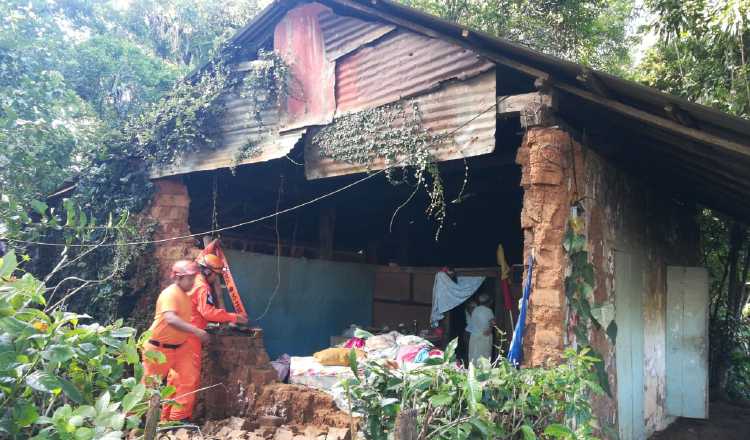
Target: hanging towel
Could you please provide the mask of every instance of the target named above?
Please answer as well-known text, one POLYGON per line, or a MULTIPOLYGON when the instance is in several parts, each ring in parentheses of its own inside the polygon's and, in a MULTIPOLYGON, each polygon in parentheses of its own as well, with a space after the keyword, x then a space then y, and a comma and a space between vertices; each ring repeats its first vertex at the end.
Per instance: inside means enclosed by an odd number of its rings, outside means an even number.
POLYGON ((461 304, 474 294, 486 278, 482 276, 462 277, 458 277, 455 283, 445 272, 438 272, 435 277, 433 289, 433 296, 431 318, 431 322, 433 326, 437 326, 438 322, 444 317, 445 312, 449 311, 461 304))
POLYGON ((533 256, 529 256, 528 263, 528 272, 526 280, 525 280, 519 315, 514 331, 508 354, 508 359, 514 367, 518 367, 522 361, 523 355, 523 334, 525 326, 525 320, 531 289, 531 283, 533 272, 533 267, 534 261, 533 256))

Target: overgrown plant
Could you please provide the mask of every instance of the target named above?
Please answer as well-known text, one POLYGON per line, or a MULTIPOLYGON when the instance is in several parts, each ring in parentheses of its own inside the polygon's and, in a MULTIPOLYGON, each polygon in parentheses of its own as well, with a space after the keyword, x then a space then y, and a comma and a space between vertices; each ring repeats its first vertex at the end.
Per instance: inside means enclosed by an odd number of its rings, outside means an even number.
MULTIPOLYGON (((263 114, 269 111, 279 110, 289 94, 292 81, 291 69, 277 52, 260 49, 258 53, 258 58, 250 63, 250 67, 239 85, 241 97, 249 100, 253 119, 258 127, 262 127, 267 123, 263 119, 263 114)), ((262 139, 252 139, 244 144, 233 157, 233 164, 230 170, 234 173, 237 166, 245 160, 258 156, 262 151, 260 147, 262 139)), ((261 130, 261 135, 266 131, 261 130)))
POLYGON ((338 161, 358 165, 364 165, 370 170, 375 163, 386 168, 387 179, 393 184, 412 184, 415 188, 415 193, 421 188, 425 189, 430 200, 425 213, 437 222, 436 241, 441 231, 446 217, 446 203, 444 197, 444 190, 438 166, 430 152, 436 146, 450 141, 450 136, 440 136, 430 133, 422 124, 422 115, 417 101, 411 101, 406 104, 400 102, 344 115, 319 131, 314 137, 313 141, 319 148, 320 156, 338 161))
MULTIPOLYGON (((616 344, 617 325, 614 319, 614 305, 610 302, 595 304, 593 294, 595 283, 595 267, 589 260, 589 254, 587 250, 587 239, 585 233, 585 222, 582 215, 583 207, 578 204, 572 208, 563 242, 563 247, 568 257, 569 265, 569 272, 565 279, 565 292, 570 312, 568 318, 568 328, 572 328, 578 346, 589 351, 593 357, 601 359, 600 355, 590 347, 589 334, 591 327, 605 331, 612 344, 616 344)), ((603 363, 599 362, 596 367, 599 383, 607 393, 611 395, 608 379, 603 363)))
POLYGON ((122 326, 121 320, 107 327, 91 322, 88 316, 64 311, 48 303, 45 298, 51 287, 26 272, 21 277, 14 276, 23 272, 18 267, 15 253, 11 252, 0 259, 0 436, 15 439, 120 439, 125 429, 137 427, 146 408, 147 389, 139 382, 142 375, 134 329, 122 326), (135 377, 128 377, 131 367, 135 372, 135 377))
POLYGON ((455 361, 456 339, 449 344, 442 359, 435 359, 422 367, 409 371, 391 369, 376 360, 358 364, 356 356, 350 356, 350 363, 356 377, 344 383, 355 411, 364 414, 364 432, 367 439, 385 440, 393 433, 397 416, 404 411, 416 411, 416 430, 419 439, 467 439, 472 438, 495 439, 538 438, 593 439, 596 425, 591 408, 591 395, 603 393, 592 371, 593 365, 600 360, 588 355, 588 350, 575 351, 570 349, 564 353, 565 362, 550 368, 533 368, 517 369, 501 356, 494 366, 485 360, 466 369, 459 368, 455 361))

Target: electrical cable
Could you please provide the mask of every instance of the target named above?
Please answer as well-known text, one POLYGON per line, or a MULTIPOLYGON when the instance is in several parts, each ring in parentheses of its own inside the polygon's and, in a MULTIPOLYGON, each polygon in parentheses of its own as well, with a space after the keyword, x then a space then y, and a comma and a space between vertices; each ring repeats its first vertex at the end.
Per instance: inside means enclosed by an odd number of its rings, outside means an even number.
MULTIPOLYGON (((42 246, 78 248, 135 246, 152 244, 156 244, 214 234, 220 232, 235 229, 244 226, 260 222, 307 206, 347 190, 376 176, 384 172, 389 169, 401 166, 401 163, 369 174, 363 178, 341 187, 328 193, 319 196, 297 205, 262 217, 232 225, 203 232, 159 239, 117 243, 89 244, 74 244, 47 242, 28 240, 24 240, 7 237, 0 237, 0 240, 17 243, 42 246)), ((504 98, 495 102, 450 132, 445 135, 447 136, 452 135, 484 114, 496 107, 504 98)))

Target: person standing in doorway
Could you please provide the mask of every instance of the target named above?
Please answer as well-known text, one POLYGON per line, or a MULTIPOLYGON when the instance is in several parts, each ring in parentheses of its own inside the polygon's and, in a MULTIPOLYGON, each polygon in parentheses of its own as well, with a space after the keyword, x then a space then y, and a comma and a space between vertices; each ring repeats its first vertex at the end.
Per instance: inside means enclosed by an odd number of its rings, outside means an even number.
MULTIPOLYGON (((143 347, 144 384, 157 385, 167 377, 167 384, 175 387, 175 401, 182 406, 187 400, 187 394, 194 390, 194 384, 196 380, 190 352, 186 342, 191 335, 200 341, 208 341, 208 335, 205 331, 191 324, 191 302, 187 292, 193 288, 196 276, 200 271, 198 264, 192 261, 182 260, 174 264, 171 271, 171 277, 174 282, 161 292, 157 300, 154 320, 149 330, 150 337, 143 347)), ((161 418, 165 421, 178 421, 183 419, 181 415, 172 413, 172 406, 167 406, 163 409, 161 418)))
POLYGON ((478 298, 479 303, 471 313, 467 328, 470 333, 469 340, 469 362, 475 362, 482 357, 490 359, 492 351, 492 331, 494 324, 494 313, 489 306, 491 299, 489 295, 485 294, 480 294, 478 298))
MULTIPOLYGON (((224 269, 222 259, 213 254, 207 254, 199 257, 196 261, 200 268, 200 272, 196 277, 194 286, 188 293, 191 303, 191 324, 201 330, 205 330, 209 322, 246 324, 248 320, 245 316, 235 313, 231 313, 217 306, 217 296, 223 293, 215 288, 224 269)), ((194 391, 198 389, 200 384, 202 357, 202 342, 200 338, 190 335, 185 342, 191 361, 192 370, 190 375, 194 380, 190 387, 191 393, 185 397, 181 407, 172 409, 173 416, 179 419, 191 419, 197 395, 194 391)))

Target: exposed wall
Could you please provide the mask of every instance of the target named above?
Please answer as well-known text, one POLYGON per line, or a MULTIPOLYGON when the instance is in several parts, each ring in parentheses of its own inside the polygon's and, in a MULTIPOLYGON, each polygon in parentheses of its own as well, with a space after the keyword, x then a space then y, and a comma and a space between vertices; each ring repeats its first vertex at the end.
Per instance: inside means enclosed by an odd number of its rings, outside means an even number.
MULTIPOLYGON (((585 212, 589 250, 596 271, 595 304, 614 300, 614 251, 620 250, 643 256, 647 260, 646 289, 643 293, 644 345, 645 422, 647 434, 664 427, 672 421, 664 412, 665 372, 666 265, 699 265, 698 236, 693 211, 664 195, 637 177, 623 172, 616 165, 591 149, 572 141, 568 133, 559 128, 531 128, 526 134, 516 160, 523 168, 522 185, 525 191, 522 221, 525 237, 525 256, 534 249, 536 262, 524 350, 526 364, 537 365, 558 359, 563 347, 574 342, 573 332, 565 328, 567 312, 563 285, 568 261, 561 246, 572 201, 581 199, 585 212)), ((615 348, 602 332, 594 331, 590 338, 595 349, 603 355, 613 395, 616 391, 615 348)), ((616 402, 605 396, 596 400, 595 407, 601 421, 612 426, 616 425, 616 402)))

